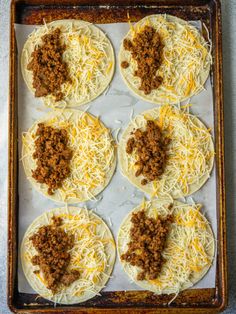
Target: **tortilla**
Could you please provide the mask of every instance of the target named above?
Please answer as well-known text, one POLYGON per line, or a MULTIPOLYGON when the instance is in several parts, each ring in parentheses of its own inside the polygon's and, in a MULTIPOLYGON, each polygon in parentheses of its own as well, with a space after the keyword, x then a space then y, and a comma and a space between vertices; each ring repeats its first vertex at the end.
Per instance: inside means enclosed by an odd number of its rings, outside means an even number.
POLYGON ((209 44, 205 40, 198 30, 187 22, 174 16, 157 14, 148 16, 142 19, 133 26, 124 38, 132 40, 136 33, 141 32, 146 25, 153 27, 159 34, 164 45, 163 52, 163 60, 157 74, 163 78, 163 82, 158 89, 153 89, 150 94, 146 95, 139 89, 141 81, 139 77, 133 75, 137 67, 136 61, 132 59, 130 51, 124 49, 122 40, 119 55, 119 59, 120 71, 124 81, 131 91, 144 100, 157 104, 176 104, 197 94, 204 88, 204 84, 208 77, 212 60, 209 44), (130 65, 125 69, 121 67, 121 61, 127 61, 130 65))
POLYGON ((35 122, 29 130, 22 135, 22 160, 26 176, 34 187, 34 188, 45 196, 57 202, 75 203, 93 199, 107 186, 113 175, 116 165, 116 154, 112 136, 109 129, 107 129, 99 119, 87 113, 76 110, 68 109, 63 110, 58 110, 48 113, 45 117, 35 122), (62 187, 57 189, 53 195, 49 195, 47 190, 48 186, 45 184, 41 184, 32 178, 32 172, 36 167, 36 160, 32 158, 35 148, 34 143, 36 131, 40 122, 53 127, 66 129, 68 136, 68 147, 74 152, 70 164, 71 174, 62 182, 62 187))
POLYGON ((141 190, 152 196, 163 196, 169 194, 175 199, 192 194, 201 188, 210 176, 214 162, 214 146, 210 132, 202 122, 196 117, 183 110, 180 110, 172 106, 166 105, 146 111, 138 115, 133 119, 125 130, 119 142, 118 151, 119 162, 122 174, 127 177, 130 182, 141 190), (140 128, 145 131, 146 125, 146 120, 150 120, 156 121, 164 135, 170 137, 170 143, 167 150, 167 161, 164 169, 164 173, 160 176, 158 180, 152 181, 145 185, 141 185, 141 181, 144 177, 142 175, 135 177, 135 151, 130 156, 126 151, 127 140, 132 136, 131 133, 134 129, 140 128))
POLYGON ((67 304, 71 304, 80 303, 92 298, 99 293, 100 290, 103 289, 111 274, 114 265, 116 252, 115 247, 115 243, 111 232, 103 220, 91 211, 75 207, 70 207, 66 208, 56 208, 46 212, 34 220, 27 230, 22 241, 21 250, 21 262, 24 273, 31 287, 41 296, 56 303, 67 304), (53 215, 63 218, 62 228, 67 232, 73 233, 75 237, 74 247, 70 250, 71 260, 67 270, 76 269, 81 272, 81 277, 67 287, 62 286, 60 291, 54 295, 50 290, 46 288, 42 274, 34 274, 34 271, 38 269, 38 266, 32 266, 31 259, 37 252, 29 238, 38 231, 41 226, 48 225, 53 215), (89 233, 84 231, 88 229, 89 233), (96 224, 96 228, 92 227, 96 224))
POLYGON ((67 83, 63 84, 61 90, 64 95, 64 99, 55 103, 55 97, 49 95, 43 97, 44 105, 51 107, 76 107, 86 103, 90 102, 101 94, 107 88, 113 77, 115 66, 115 61, 113 48, 109 40, 106 36, 99 28, 92 24, 81 20, 58 20, 41 26, 32 32, 26 42, 23 48, 21 58, 21 66, 22 74, 26 84, 30 91, 34 93, 33 82, 33 75, 32 71, 27 70, 27 66, 31 60, 31 55, 35 48, 42 43, 41 38, 44 35, 59 27, 61 31, 61 42, 66 44, 66 50, 63 55, 63 59, 68 65, 70 76, 72 83, 67 83))
POLYGON ((128 245, 130 239, 129 234, 132 224, 130 220, 133 212, 144 209, 147 215, 156 219, 157 216, 166 217, 170 212, 174 217, 174 221, 171 225, 167 240, 166 247, 162 254, 166 261, 163 265, 160 273, 156 280, 137 280, 137 274, 142 270, 135 266, 132 266, 126 262, 120 260, 124 270, 128 275, 136 284, 144 289, 152 291, 158 294, 167 294, 176 293, 189 288, 201 280, 211 266, 214 256, 215 247, 214 238, 211 228, 207 220, 200 212, 201 204, 190 205, 174 201, 172 209, 167 209, 171 201, 162 199, 144 202, 127 215, 120 227, 117 242, 117 247, 119 258, 127 251, 128 245))

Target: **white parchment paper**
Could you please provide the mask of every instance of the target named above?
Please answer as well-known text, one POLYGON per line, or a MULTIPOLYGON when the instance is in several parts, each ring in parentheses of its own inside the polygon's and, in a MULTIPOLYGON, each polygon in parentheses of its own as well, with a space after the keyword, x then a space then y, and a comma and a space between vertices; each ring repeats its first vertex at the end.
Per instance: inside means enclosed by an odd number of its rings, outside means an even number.
MULTIPOLYGON (((84 109, 88 107, 88 111, 97 116, 100 116, 105 125, 113 130, 114 137, 121 134, 129 122, 132 114, 135 115, 156 106, 139 99, 127 88, 122 80, 117 63, 115 74, 108 90, 102 95, 87 105, 79 108, 84 109)), ((109 185, 99 196, 99 201, 91 202, 86 202, 87 209, 95 209, 98 214, 106 221, 116 239, 119 227, 125 216, 135 207, 139 204, 144 196, 144 194, 128 182, 129 181, 120 174, 119 165, 109 185)), ((19 145, 19 158, 21 153, 21 133, 29 128, 36 120, 44 115, 48 110, 42 103, 40 99, 35 98, 27 88, 22 78, 20 66, 20 55, 24 44, 28 36, 33 30, 35 26, 17 25, 16 23, 15 28, 18 51, 18 123, 19 145)), ((41 215, 45 211, 61 205, 49 200, 34 190, 26 178, 21 161, 19 161, 19 248, 24 234, 27 228, 37 216, 41 215)), ((192 195, 192 197, 185 200, 189 202, 193 200, 203 204, 203 210, 211 224, 215 237, 217 236, 216 206, 216 189, 215 170, 214 168, 210 178, 200 191, 192 195)), ((209 127, 214 128, 213 99, 210 78, 205 85, 205 90, 191 99, 192 106, 190 112, 196 115, 209 127)), ((108 291, 131 290, 143 290, 134 283, 130 281, 128 277, 123 271, 120 263, 117 257, 112 277, 104 290, 108 291)), ((129 29, 128 23, 117 23, 115 24, 100 24, 99 27, 106 32, 112 43, 117 57, 121 41, 129 29)), ((213 265, 205 276, 194 288, 211 288, 215 287, 215 281, 216 263, 214 259, 213 265)), ((19 258, 18 277, 18 288, 20 292, 29 293, 34 293, 23 274, 19 258)), ((201 25, 198 21, 192 23, 200 29, 201 25)), ((75 206, 80 207, 86 205, 82 203, 75 206)))

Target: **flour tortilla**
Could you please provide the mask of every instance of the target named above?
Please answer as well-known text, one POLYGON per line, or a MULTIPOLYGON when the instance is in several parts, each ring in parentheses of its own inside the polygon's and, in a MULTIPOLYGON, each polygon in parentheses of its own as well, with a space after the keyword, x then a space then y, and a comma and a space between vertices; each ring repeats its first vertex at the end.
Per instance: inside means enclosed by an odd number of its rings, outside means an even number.
MULTIPOLYGON (((99 293, 100 290, 104 287, 112 272, 115 261, 116 252, 115 249, 115 245, 112 234, 108 227, 102 219, 91 211, 86 211, 88 210, 75 207, 69 207, 67 208, 56 208, 46 212, 34 220, 27 230, 22 241, 21 248, 21 262, 24 273, 31 287, 41 296, 56 303, 67 304, 73 304, 80 303, 92 298, 99 293), (43 282, 34 274, 34 270, 38 270, 38 266, 33 266, 28 256, 33 256, 37 254, 37 252, 29 238, 38 231, 39 228, 50 223, 53 216, 64 215, 68 215, 72 218, 78 216, 84 215, 88 216, 90 221, 99 221, 99 224, 96 229, 96 233, 97 237, 109 239, 110 242, 107 242, 104 246, 105 253, 107 258, 107 262, 104 273, 100 273, 100 279, 92 292, 88 290, 79 295, 72 295, 77 291, 76 286, 78 286, 83 278, 81 277, 70 285, 69 287, 63 287, 61 291, 53 296, 51 290, 47 289, 43 282)), ((73 269, 73 264, 68 266, 73 269)), ((78 248, 79 251, 82 248, 78 248)))
MULTIPOLYGON (((159 107, 146 111, 136 116, 129 124, 123 133, 119 142, 118 149, 118 156, 120 169, 123 175, 134 185, 151 196, 163 196, 167 194, 171 195, 175 199, 187 196, 192 194, 199 190, 205 183, 209 179, 214 163, 214 145, 211 137, 209 135, 208 148, 207 152, 213 153, 211 157, 207 164, 207 168, 205 172, 201 177, 198 173, 194 178, 194 182, 188 182, 187 180, 188 191, 186 192, 181 189, 177 181, 170 189, 169 185, 172 179, 174 178, 173 175, 176 171, 168 166, 168 160, 163 175, 159 179, 148 183, 148 184, 142 186, 141 181, 144 177, 141 175, 137 177, 135 175, 136 170, 130 168, 130 157, 126 151, 127 140, 131 137, 131 133, 134 129, 141 128, 142 130, 146 129, 146 120, 144 116, 147 116, 154 120, 158 120, 159 115, 160 107, 159 107), (156 182, 157 184, 164 187, 162 189, 156 192, 155 186, 156 182)), ((188 115, 194 123, 196 125, 206 131, 208 131, 206 127, 198 118, 193 115, 188 114, 188 115)), ((178 108, 170 107, 177 112, 178 112, 178 108)), ((179 139, 178 134, 175 138, 177 142, 179 139)))
POLYGON ((215 249, 214 236, 211 228, 207 220, 199 211, 199 209, 193 209, 194 205, 190 205, 175 201, 174 201, 172 209, 167 209, 171 202, 166 199, 162 199, 158 200, 157 199, 141 204, 130 212, 123 221, 120 227, 117 240, 117 249, 120 261, 126 274, 130 277, 133 282, 145 290, 149 290, 157 294, 165 294, 178 293, 183 290, 187 289, 191 287, 203 278, 211 266, 215 253, 215 249), (200 219, 205 228, 198 228, 196 225, 191 227, 188 234, 187 231, 188 227, 181 227, 176 225, 176 218, 174 218, 174 223, 171 224, 167 240, 167 244, 163 254, 167 264, 163 264, 162 269, 157 279, 160 283, 161 281, 163 286, 159 286, 153 282, 146 280, 137 280, 137 275, 141 269, 126 262, 121 260, 121 255, 127 251, 130 239, 129 232, 132 225, 131 220, 132 214, 144 209, 148 217, 158 218, 156 217, 166 217, 167 214, 173 214, 174 216, 178 214, 184 213, 188 214, 188 212, 192 207, 193 211, 197 211, 200 219), (190 271, 178 281, 178 273, 182 272, 177 268, 182 265, 174 265, 170 257, 168 257, 167 252, 168 247, 173 243, 171 239, 175 239, 179 246, 181 244, 178 241, 184 240, 187 244, 192 233, 206 236, 206 240, 203 246, 208 257, 209 263, 199 271, 190 271), (168 283, 164 281, 166 270, 170 267, 176 275, 173 275, 173 280, 170 280, 168 283), (186 228, 186 229, 186 233, 182 233, 181 228, 186 228))
MULTIPOLYGON (((74 203, 86 201, 90 199, 94 199, 109 183, 114 173, 116 166, 116 154, 112 136, 111 136, 109 128, 108 130, 100 121, 101 128, 104 128, 103 136, 108 141, 110 161, 107 159, 111 163, 104 170, 105 179, 89 191, 89 193, 78 183, 75 188, 71 182, 71 175, 63 181, 62 188, 58 188, 53 195, 49 195, 47 191, 49 187, 45 184, 41 184, 32 178, 32 172, 36 167, 36 161, 33 157, 34 147, 34 142, 35 138, 31 137, 36 133, 39 123, 43 123, 54 127, 58 127, 58 123, 54 124, 53 119, 58 118, 61 123, 69 123, 69 126, 73 126, 85 116, 95 119, 95 117, 88 113, 86 113, 78 110, 66 109, 64 110, 57 110, 50 112, 40 120, 36 121, 26 133, 23 133, 22 158, 23 165, 26 176, 36 190, 48 198, 57 202, 73 204, 74 203), (76 195, 72 194, 68 191, 72 189, 76 195), (65 184, 70 187, 66 188, 65 184), (28 145, 24 145, 25 141, 28 145)), ((73 166, 73 161, 80 152, 79 149, 79 139, 77 135, 75 138, 75 143, 73 143, 73 137, 70 131, 73 127, 69 128, 65 125, 69 139, 68 145, 73 151, 72 159, 70 162, 71 171, 76 170, 73 166)), ((83 181, 85 177, 82 175, 84 170, 80 169, 83 181)), ((97 144, 92 140, 90 140, 90 144, 97 144)), ((105 157, 102 162, 106 162, 105 157)), ((98 158, 98 153, 95 154, 98 158)))
MULTIPOLYGON (((73 70, 74 63, 81 55, 73 57, 71 52, 74 51, 75 46, 68 47, 68 38, 72 33, 81 36, 87 36, 89 40, 93 39, 99 42, 99 45, 103 45, 103 48, 105 55, 102 60, 90 73, 91 76, 85 86, 86 90, 87 91, 79 89, 76 91, 74 87, 72 89, 70 83, 67 87, 67 83, 62 85, 62 91, 65 95, 63 100, 56 102, 54 97, 50 95, 42 98, 46 106, 51 107, 63 108, 68 107, 76 107, 92 101, 105 91, 112 79, 115 68, 115 60, 113 48, 109 40, 103 32, 96 26, 86 21, 69 19, 67 20, 57 20, 43 26, 41 26, 31 33, 23 48, 21 56, 21 68, 23 77, 27 86, 32 93, 36 92, 33 86, 33 72, 28 70, 27 71, 27 66, 31 60, 31 55, 35 48, 42 44, 41 37, 57 28, 60 28, 62 41, 67 45, 67 48, 63 55, 63 60, 67 62, 71 80, 72 79, 76 78, 77 82, 77 86, 83 83, 87 79, 80 74, 79 76, 72 71, 76 71, 77 67, 73 70), (104 74, 100 76, 94 86, 91 87, 91 79, 102 63, 104 67, 104 74)), ((78 39, 78 46, 75 47, 80 48, 80 44, 78 39)), ((91 51, 89 47, 87 52, 91 51)))
MULTIPOLYGON (((160 88, 152 90, 150 94, 146 95, 139 89, 141 82, 140 78, 134 76, 134 72, 137 68, 136 61, 131 57, 131 53, 123 48, 123 40, 121 44, 118 59, 119 61, 120 71, 125 83, 134 94, 146 101, 157 104, 175 104, 183 101, 197 94, 203 90, 204 84, 209 76, 210 68, 212 60, 209 51, 208 45, 203 37, 196 28, 192 26, 187 22, 177 17, 170 15, 164 15, 159 14, 155 15, 151 15, 144 18, 139 21, 132 27, 124 38, 132 40, 133 36, 133 31, 138 32, 146 25, 151 26, 159 32, 168 32, 172 39, 173 43, 172 47, 178 48, 180 42, 184 41, 184 37, 180 35, 180 38, 174 41, 171 34, 173 30, 167 25, 171 22, 174 27, 174 32, 181 31, 188 28, 193 32, 197 39, 197 43, 205 48, 206 48, 206 56, 204 61, 198 58, 199 63, 197 67, 198 76, 193 76, 193 80, 196 84, 195 88, 191 87, 187 94, 182 90, 174 91, 170 89, 174 86, 166 86, 164 82, 160 85, 160 88), (121 67, 121 61, 126 61, 131 65, 125 69, 121 67)), ((176 67, 170 66, 171 70, 169 74, 173 77, 173 81, 176 83, 175 88, 179 88, 180 82, 183 78, 183 73, 187 78, 184 80, 188 81, 190 72, 186 71, 182 72, 184 67, 183 65, 177 63, 176 67), (177 72, 182 74, 178 77, 177 72)), ((165 80, 167 67, 162 63, 158 73, 165 80)), ((164 46, 164 54, 170 53, 165 44, 165 39, 162 39, 164 46)), ((175 58, 174 56, 173 58, 172 63, 175 58)))

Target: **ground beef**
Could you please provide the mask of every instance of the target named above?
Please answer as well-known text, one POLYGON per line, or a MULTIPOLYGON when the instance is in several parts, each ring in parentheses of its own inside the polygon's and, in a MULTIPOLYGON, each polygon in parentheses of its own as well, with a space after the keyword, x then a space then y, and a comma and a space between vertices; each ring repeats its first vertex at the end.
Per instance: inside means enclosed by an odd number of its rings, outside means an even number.
POLYGON ((79 273, 77 270, 72 270, 69 272, 65 272, 62 276, 60 281, 64 286, 68 286, 72 283, 78 279, 80 274, 79 273))
POLYGON ((35 89, 35 97, 42 97, 50 94, 54 95, 57 102, 63 98, 63 94, 61 91, 61 86, 66 82, 70 82, 69 72, 67 64, 62 60, 63 53, 67 47, 61 44, 60 39, 60 34, 61 32, 59 28, 57 28, 50 33, 43 36, 42 39, 42 45, 35 48, 31 55, 32 59, 27 67, 28 70, 33 71, 33 86, 35 89))
POLYGON ((129 154, 131 154, 133 152, 135 145, 135 141, 134 137, 132 137, 128 139, 126 148, 126 152, 129 154))
POLYGON ((129 67, 129 63, 127 61, 123 61, 122 63, 121 61, 121 67, 126 69, 127 68, 129 67))
MULTIPOLYGON (((139 32, 133 39, 133 41, 128 39, 124 39, 123 44, 124 49, 130 51, 133 59, 137 62, 137 69, 133 74, 141 79, 141 86, 138 88, 146 94, 150 94, 153 89, 156 89, 162 84, 163 78, 156 74, 160 66, 162 61, 162 57, 163 45, 160 37, 153 27, 145 26, 143 31, 139 32)), ((123 66, 129 63, 126 61, 122 61, 121 66, 126 69, 129 66, 123 66)))
MULTIPOLYGON (((58 217, 53 217, 50 225, 40 227, 38 231, 33 235, 30 238, 38 254, 34 256, 31 261, 33 265, 39 266, 40 271, 43 275, 44 280, 46 281, 46 285, 53 293, 57 292, 60 285, 68 286, 80 277, 79 271, 75 270, 68 271, 67 269, 70 262, 70 253, 68 252, 73 246, 74 238, 66 233, 61 227, 62 219, 58 217)), ((34 273, 39 273, 39 270, 35 270, 34 273)))
POLYGON ((170 141, 168 138, 163 137, 160 129, 153 121, 149 120, 147 122, 146 130, 137 129, 136 131, 132 132, 132 136, 127 142, 126 148, 126 152, 129 154, 135 153, 137 157, 137 160, 135 164, 137 168, 135 175, 138 177, 143 174, 144 178, 141 182, 142 185, 144 185, 151 181, 156 180, 163 174, 167 158, 166 149, 170 141))
POLYGON ((172 221, 172 217, 173 216, 169 215, 165 218, 161 218, 155 219, 147 217, 144 210, 142 210, 132 214, 132 219, 131 217, 132 226, 130 232, 130 241, 128 244, 128 249, 125 253, 121 255, 121 260, 125 261, 132 265, 141 268, 141 272, 138 273, 137 280, 153 280, 157 278, 161 270, 162 266, 165 261, 162 256, 162 252, 166 245, 166 241, 169 230, 169 226, 172 221))
POLYGON ((48 194, 52 195, 56 189, 60 188, 64 179, 68 177, 70 173, 70 169, 69 164, 72 157, 72 151, 67 147, 68 141, 67 131, 64 129, 59 129, 48 126, 46 126, 42 123, 40 123, 37 130, 36 134, 37 138, 35 141, 35 150, 33 154, 33 158, 38 160, 36 161, 37 166, 35 170, 32 170, 32 176, 36 181, 40 183, 44 183, 48 185, 48 194))

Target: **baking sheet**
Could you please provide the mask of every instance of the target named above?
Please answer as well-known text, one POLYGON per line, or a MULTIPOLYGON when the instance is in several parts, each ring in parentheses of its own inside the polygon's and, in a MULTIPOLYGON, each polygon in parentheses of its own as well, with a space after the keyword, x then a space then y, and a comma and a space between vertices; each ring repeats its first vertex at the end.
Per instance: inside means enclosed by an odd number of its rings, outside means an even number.
MULTIPOLYGON (((90 103, 78 109, 86 109, 96 116, 100 116, 105 125, 113 130, 114 138, 118 133, 118 138, 126 127, 130 120, 131 116, 155 107, 154 105, 139 99, 128 89, 122 79, 117 65, 114 77, 109 87, 105 93, 90 103)), ((116 239, 120 224, 124 217, 143 200, 144 194, 128 182, 129 181, 120 174, 119 165, 109 185, 98 197, 98 201, 85 202, 88 209, 94 209, 107 223, 116 239)), ((27 130, 35 121, 44 115, 49 109, 44 107, 41 100, 35 98, 27 88, 22 77, 20 67, 20 54, 28 35, 32 32, 35 27, 33 26, 15 24, 18 53, 18 123, 19 145, 19 155, 21 151, 21 136, 22 132, 27 130)), ((45 211, 62 205, 49 200, 34 190, 26 178, 21 161, 19 162, 19 249, 24 234, 27 228, 34 219, 45 211)), ((210 178, 201 190, 186 199, 190 204, 192 200, 203 204, 203 210, 211 224, 216 238, 217 232, 216 207, 216 188, 215 167, 210 178)), ((211 83, 209 78, 205 85, 205 90, 198 95, 191 98, 190 102, 193 104, 190 109, 191 113, 197 115, 206 125, 214 130, 213 96, 211 83)), ((131 281, 123 271, 117 257, 112 277, 103 291, 114 291, 143 290, 131 281)), ((99 24, 98 26, 107 33, 112 42, 117 57, 119 50, 120 44, 129 27, 127 23, 117 23, 113 24, 99 24)), ((194 288, 215 288, 216 266, 216 259, 209 271, 205 276, 194 288)), ((20 261, 19 259, 18 276, 18 288, 19 292, 30 293, 34 293, 27 281, 22 270, 20 261)), ((192 22, 193 24, 200 29, 202 24, 198 21, 192 22)), ((80 207, 86 205, 84 203, 75 205, 80 207)))

